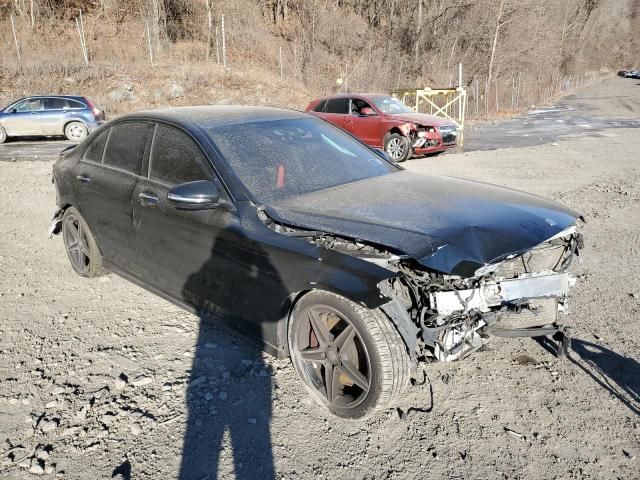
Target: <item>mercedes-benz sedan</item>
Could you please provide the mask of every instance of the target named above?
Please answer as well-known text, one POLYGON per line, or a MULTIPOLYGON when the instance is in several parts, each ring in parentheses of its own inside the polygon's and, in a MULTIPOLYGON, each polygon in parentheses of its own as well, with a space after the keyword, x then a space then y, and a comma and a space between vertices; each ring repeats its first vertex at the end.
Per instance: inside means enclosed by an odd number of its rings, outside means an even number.
POLYGON ((80 145, 64 153, 53 168, 58 207, 50 231, 61 233, 72 268, 88 278, 110 270, 211 321, 229 326, 275 355, 291 357, 297 373, 318 403, 339 416, 354 418, 392 404, 408 383, 413 367, 422 361, 451 361, 463 358, 482 346, 491 335, 514 336, 562 335, 559 315, 565 312, 568 293, 575 280, 568 270, 582 243, 576 226, 579 214, 557 203, 529 194, 473 181, 409 173, 332 124, 304 113, 270 108, 220 106, 178 108, 130 114, 102 126, 80 145))

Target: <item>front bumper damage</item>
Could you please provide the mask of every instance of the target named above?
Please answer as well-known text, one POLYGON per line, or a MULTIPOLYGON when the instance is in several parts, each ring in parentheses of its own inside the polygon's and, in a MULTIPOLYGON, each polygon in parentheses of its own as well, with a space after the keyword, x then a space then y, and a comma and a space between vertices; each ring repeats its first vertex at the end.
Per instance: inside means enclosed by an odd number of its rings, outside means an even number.
POLYGON ((381 308, 394 322, 405 339, 410 338, 409 349, 417 360, 453 361, 461 359, 482 347, 492 336, 507 337, 527 337, 550 336, 558 342, 558 354, 563 356, 571 343, 560 320, 560 315, 568 312, 567 302, 570 291, 576 282, 576 277, 567 271, 583 244, 581 236, 574 225, 535 247, 518 255, 510 255, 501 261, 483 266, 471 277, 441 274, 426 270, 414 262, 399 261, 396 265, 401 276, 391 281, 390 287, 382 287, 381 291, 393 301, 381 308), (409 323, 415 326, 410 337, 406 334, 409 323), (408 315, 400 315, 400 303, 408 315))
POLYGON ((440 152, 455 147, 457 143, 457 132, 454 126, 446 126, 438 128, 428 126, 412 125, 407 134, 410 140, 413 155, 418 156, 440 152))
POLYGON ((565 355, 570 345, 570 339, 565 328, 558 322, 559 314, 567 312, 567 299, 570 289, 575 285, 576 277, 568 273, 546 272, 498 282, 482 282, 475 288, 451 291, 437 292, 430 294, 430 299, 437 313, 443 320, 452 315, 469 315, 466 321, 434 338, 434 355, 438 360, 447 361, 457 360, 482 347, 490 336, 509 337, 528 337, 551 336, 559 342, 558 349, 559 356, 565 355))
POLYGON ((528 276, 524 278, 511 279, 498 282, 482 282, 477 288, 431 293, 430 299, 438 314, 449 315, 455 312, 468 312, 474 309, 483 312, 489 312, 494 307, 528 298, 565 298, 576 281, 575 277, 568 273, 551 273, 545 274, 528 276))

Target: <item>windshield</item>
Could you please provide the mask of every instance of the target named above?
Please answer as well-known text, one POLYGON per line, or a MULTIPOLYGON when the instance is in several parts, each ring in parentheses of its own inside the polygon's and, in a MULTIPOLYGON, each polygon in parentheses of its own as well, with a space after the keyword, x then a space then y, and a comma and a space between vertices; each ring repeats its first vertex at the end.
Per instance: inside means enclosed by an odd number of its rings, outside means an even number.
POLYGON ((329 123, 318 119, 304 118, 260 122, 209 128, 205 130, 221 152, 226 162, 258 202, 267 202, 324 189, 347 183, 383 175, 395 171, 395 167, 368 148, 329 123))
POLYGON ((411 109, 399 100, 393 97, 387 96, 375 96, 371 98, 371 99, 378 109, 387 114, 414 113, 411 109))

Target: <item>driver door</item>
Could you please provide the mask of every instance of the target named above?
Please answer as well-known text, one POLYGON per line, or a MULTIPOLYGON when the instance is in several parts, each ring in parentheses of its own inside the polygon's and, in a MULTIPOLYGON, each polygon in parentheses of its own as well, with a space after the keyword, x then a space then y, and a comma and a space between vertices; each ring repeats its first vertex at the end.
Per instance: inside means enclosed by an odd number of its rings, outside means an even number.
POLYGON ((350 113, 345 120, 345 129, 368 145, 374 147, 382 147, 382 137, 380 133, 381 127, 379 115, 362 115, 363 109, 367 108, 375 112, 369 103, 359 98, 350 98, 350 113))
POLYGON ((27 98, 9 108, 9 112, 4 119, 3 124, 8 136, 26 136, 33 135, 35 136, 43 134, 41 119, 42 100, 39 98, 27 98))

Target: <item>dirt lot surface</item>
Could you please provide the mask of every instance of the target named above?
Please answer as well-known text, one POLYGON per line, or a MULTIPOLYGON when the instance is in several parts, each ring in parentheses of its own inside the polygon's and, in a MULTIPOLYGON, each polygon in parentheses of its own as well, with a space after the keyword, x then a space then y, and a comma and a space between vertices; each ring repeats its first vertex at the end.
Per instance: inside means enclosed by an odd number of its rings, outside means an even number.
MULTIPOLYGON (((572 327, 574 350, 569 361, 559 360, 542 344, 530 339, 498 339, 463 362, 430 365, 427 386, 410 388, 398 408, 382 412, 364 421, 343 422, 324 414, 309 399, 288 361, 269 358, 218 327, 201 325, 199 319, 114 275, 86 281, 72 273, 60 238, 48 239, 45 233, 56 201, 50 179, 52 160, 31 161, 27 154, 11 162, 11 146, 0 146, 0 192, 0 414, 0 478, 34 478, 37 474, 68 479, 107 479, 116 474, 133 479, 205 478, 306 479, 531 478, 535 479, 640 478, 640 320, 640 130, 610 126, 596 133, 544 140, 525 147, 450 154, 405 163, 409 170, 473 178, 529 191, 555 199, 584 213, 587 219, 583 262, 574 266, 580 280, 572 295, 572 311, 565 323, 572 327)), ((611 119, 640 120, 640 87, 633 81, 616 77, 562 101, 601 125, 611 119)))

